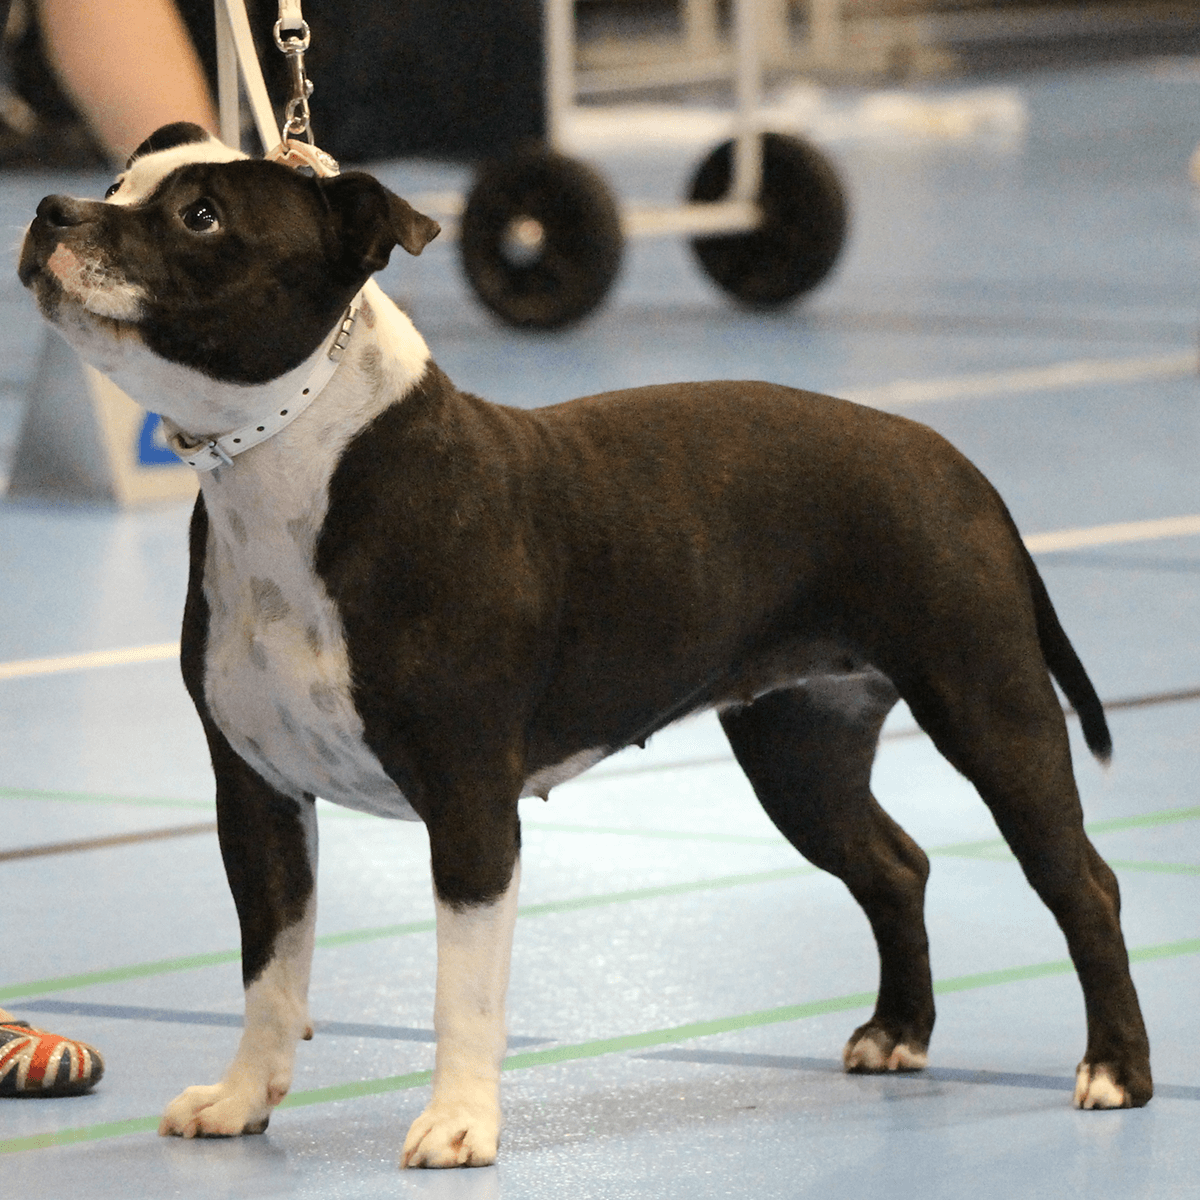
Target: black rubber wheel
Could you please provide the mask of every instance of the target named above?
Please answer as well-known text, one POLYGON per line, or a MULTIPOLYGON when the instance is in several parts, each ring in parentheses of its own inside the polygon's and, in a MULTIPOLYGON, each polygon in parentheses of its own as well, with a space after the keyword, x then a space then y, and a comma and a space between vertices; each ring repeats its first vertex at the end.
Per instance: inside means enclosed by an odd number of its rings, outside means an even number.
MULTIPOLYGON (((775 133, 762 134, 762 185, 758 199, 763 212, 763 223, 758 229, 745 233, 715 235, 692 238, 691 247, 705 273, 726 291, 750 307, 777 307, 816 287, 831 270, 844 244, 848 227, 848 203, 834 167, 823 154, 803 140, 775 133)), ((719 146, 700 164, 689 192, 692 201, 716 201, 725 198, 732 184, 732 141, 719 146)))
POLYGON ((618 208, 603 178, 587 165, 552 151, 536 147, 484 165, 468 196, 461 221, 460 252, 467 279, 483 304, 504 321, 517 327, 554 329, 579 321, 602 302, 618 274, 623 247, 618 208))

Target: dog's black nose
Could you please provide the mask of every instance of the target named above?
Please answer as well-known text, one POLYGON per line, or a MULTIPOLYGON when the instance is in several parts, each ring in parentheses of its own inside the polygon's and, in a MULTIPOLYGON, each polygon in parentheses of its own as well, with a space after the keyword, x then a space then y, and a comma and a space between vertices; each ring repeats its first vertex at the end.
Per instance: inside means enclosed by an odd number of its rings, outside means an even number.
POLYGON ((90 202, 82 201, 64 195, 50 195, 42 199, 37 208, 37 217, 48 225, 59 228, 76 226, 87 222, 90 202))

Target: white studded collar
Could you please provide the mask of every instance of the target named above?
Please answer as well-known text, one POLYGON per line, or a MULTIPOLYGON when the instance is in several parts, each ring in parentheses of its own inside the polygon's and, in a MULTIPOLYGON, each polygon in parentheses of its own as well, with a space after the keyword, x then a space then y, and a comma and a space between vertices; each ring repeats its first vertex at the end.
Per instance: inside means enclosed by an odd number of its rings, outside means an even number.
POLYGON ((201 472, 207 472, 223 465, 232 465, 234 457, 262 443, 288 426, 312 404, 335 373, 348 343, 363 300, 361 291, 354 298, 317 355, 311 370, 290 401, 284 402, 259 419, 223 435, 192 435, 182 430, 164 415, 162 422, 168 446, 181 461, 201 472))

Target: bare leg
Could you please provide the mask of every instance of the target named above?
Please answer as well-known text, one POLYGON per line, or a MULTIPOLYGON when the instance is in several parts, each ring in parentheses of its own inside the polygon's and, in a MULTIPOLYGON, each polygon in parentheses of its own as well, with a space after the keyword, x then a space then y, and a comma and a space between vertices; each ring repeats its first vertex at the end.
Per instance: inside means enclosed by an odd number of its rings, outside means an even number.
POLYGON ((217 118, 200 63, 179 14, 171 0, 38 0, 39 16, 51 64, 106 148, 121 163, 154 130, 173 121, 190 120, 215 133, 217 118))

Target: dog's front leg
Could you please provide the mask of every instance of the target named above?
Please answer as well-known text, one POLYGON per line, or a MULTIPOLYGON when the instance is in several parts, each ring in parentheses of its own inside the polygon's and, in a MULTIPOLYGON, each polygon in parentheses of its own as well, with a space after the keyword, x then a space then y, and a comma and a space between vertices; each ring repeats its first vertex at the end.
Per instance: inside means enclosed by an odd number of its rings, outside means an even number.
POLYGON ((265 1131, 271 1114, 290 1089, 297 1040, 311 1036, 307 999, 315 923, 316 817, 312 799, 297 800, 275 791, 239 759, 210 725, 209 732, 217 775, 218 826, 222 853, 241 928, 243 978, 245 989, 245 1024, 238 1050, 220 1082, 214 1085, 189 1087, 167 1106, 159 1126, 160 1135, 197 1136, 231 1136, 265 1131))
POLYGON ((514 812, 511 827, 516 837, 463 836, 461 827, 452 834, 430 823, 437 924, 437 978, 434 1020, 437 1042, 431 1102, 409 1129, 400 1161, 403 1167, 487 1166, 496 1159, 501 1122, 499 1079, 506 1046, 505 1007, 519 884, 519 836, 514 812))

